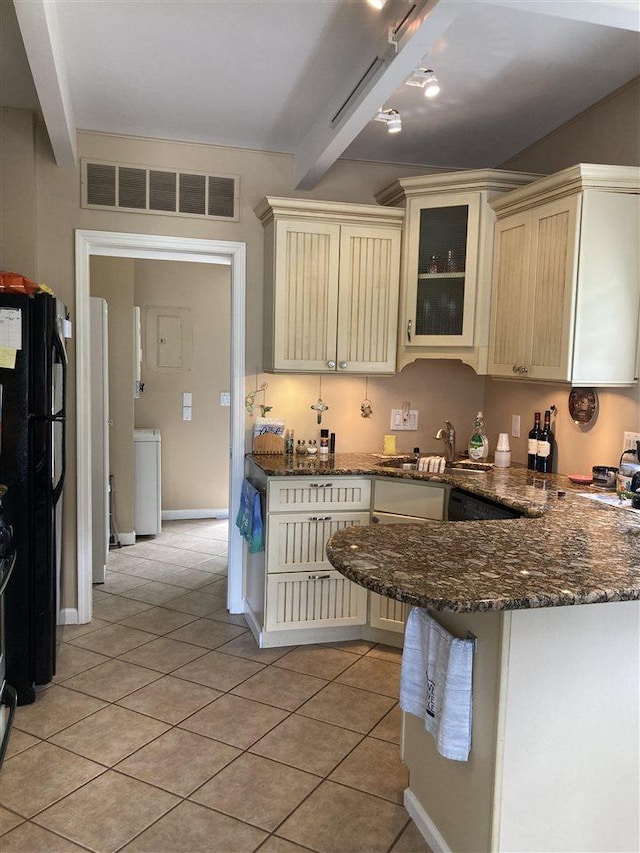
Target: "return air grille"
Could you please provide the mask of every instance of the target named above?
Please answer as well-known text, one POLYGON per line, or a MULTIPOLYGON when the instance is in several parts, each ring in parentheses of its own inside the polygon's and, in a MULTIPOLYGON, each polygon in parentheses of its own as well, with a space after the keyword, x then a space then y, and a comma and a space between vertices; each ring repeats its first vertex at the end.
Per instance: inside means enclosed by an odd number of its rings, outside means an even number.
POLYGON ((92 162, 82 160, 82 206, 99 209, 109 208, 115 210, 218 219, 238 219, 239 178, 235 176, 153 169, 123 164, 92 162))

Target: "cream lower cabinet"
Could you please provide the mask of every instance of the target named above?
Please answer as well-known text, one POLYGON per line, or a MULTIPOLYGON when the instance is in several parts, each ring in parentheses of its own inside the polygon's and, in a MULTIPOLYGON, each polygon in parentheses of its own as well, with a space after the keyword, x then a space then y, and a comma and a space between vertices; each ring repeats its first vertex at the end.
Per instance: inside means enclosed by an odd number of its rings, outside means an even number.
POLYGON ((332 568, 326 557, 326 543, 333 533, 350 526, 369 524, 371 485, 369 478, 348 477, 297 477, 264 477, 263 486, 266 493, 266 526, 265 551, 258 555, 250 555, 246 580, 249 623, 261 646, 266 647, 358 638, 367 622, 367 590, 351 582, 332 568))
POLYGON ((498 217, 495 233, 492 315, 488 370, 491 375, 519 379, 565 381, 584 386, 611 386, 632 384, 636 377, 636 354, 640 302, 638 236, 640 232, 640 170, 633 167, 609 167, 581 165, 504 195, 492 203, 498 217))
MULTIPOLYGON (((425 523, 444 520, 446 512, 445 508, 450 486, 416 482, 396 481, 389 479, 374 480, 374 490, 372 506, 372 524, 425 523)), ((369 597, 369 617, 368 622, 371 628, 390 631, 396 634, 403 634, 408 608, 404 603, 370 592, 369 597)))
POLYGON ((265 228, 264 341, 263 368, 270 372, 373 373, 395 373, 396 354, 401 232, 405 212, 371 205, 344 204, 268 197, 255 209, 265 228))

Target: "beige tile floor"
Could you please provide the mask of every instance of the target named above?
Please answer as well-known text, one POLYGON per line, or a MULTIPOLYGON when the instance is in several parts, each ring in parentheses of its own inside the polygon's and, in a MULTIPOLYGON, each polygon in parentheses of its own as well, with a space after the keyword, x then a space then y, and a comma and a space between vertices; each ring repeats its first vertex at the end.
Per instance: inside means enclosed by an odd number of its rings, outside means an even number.
POLYGON ((399 655, 396 650, 363 642, 259 650, 242 617, 226 612, 227 522, 221 521, 166 522, 160 536, 110 552, 107 583, 94 587, 94 622, 60 628, 58 662, 54 683, 39 690, 35 704, 19 708, 0 782, 0 850, 4 853, 149 851, 153 853, 247 853, 258 850, 262 853, 427 853, 428 849, 401 803, 408 775, 399 758, 399 655))

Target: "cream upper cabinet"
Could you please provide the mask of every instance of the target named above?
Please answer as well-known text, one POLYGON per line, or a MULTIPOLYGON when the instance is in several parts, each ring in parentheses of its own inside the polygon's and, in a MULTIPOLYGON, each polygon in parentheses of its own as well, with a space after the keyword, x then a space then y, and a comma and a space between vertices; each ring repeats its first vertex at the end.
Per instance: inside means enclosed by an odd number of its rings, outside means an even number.
POLYGON ((637 168, 578 165, 495 200, 496 220, 489 367, 490 375, 522 379, 565 381, 584 386, 610 386, 632 384, 635 380, 640 296, 638 235, 640 231, 640 172, 637 168))
POLYGON ((371 205, 344 204, 268 197, 255 209, 265 228, 264 347, 264 370, 273 372, 394 373, 396 368, 396 344, 401 234, 404 212, 371 205))
POLYGON ((497 195, 532 181, 538 175, 490 170, 472 170, 400 179, 375 197, 382 203, 392 205, 404 204, 406 209, 402 266, 398 342, 398 369, 419 358, 456 358, 469 364, 479 373, 486 373, 489 329, 489 312, 494 214, 488 202, 497 195))

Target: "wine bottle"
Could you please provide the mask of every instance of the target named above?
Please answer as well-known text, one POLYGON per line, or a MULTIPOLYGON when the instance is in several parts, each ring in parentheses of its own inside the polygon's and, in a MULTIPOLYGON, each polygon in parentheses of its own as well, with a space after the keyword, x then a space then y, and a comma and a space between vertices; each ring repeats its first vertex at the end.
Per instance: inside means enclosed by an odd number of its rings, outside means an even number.
POLYGON ((536 470, 540 473, 551 473, 553 465, 553 450, 554 438, 550 426, 550 410, 546 410, 544 416, 544 424, 539 436, 536 466, 536 470))
POLYGON ((534 425, 528 434, 528 455, 527 468, 530 470, 536 470, 536 464, 538 449, 538 442, 540 435, 540 431, 541 416, 540 412, 535 412, 534 425))

